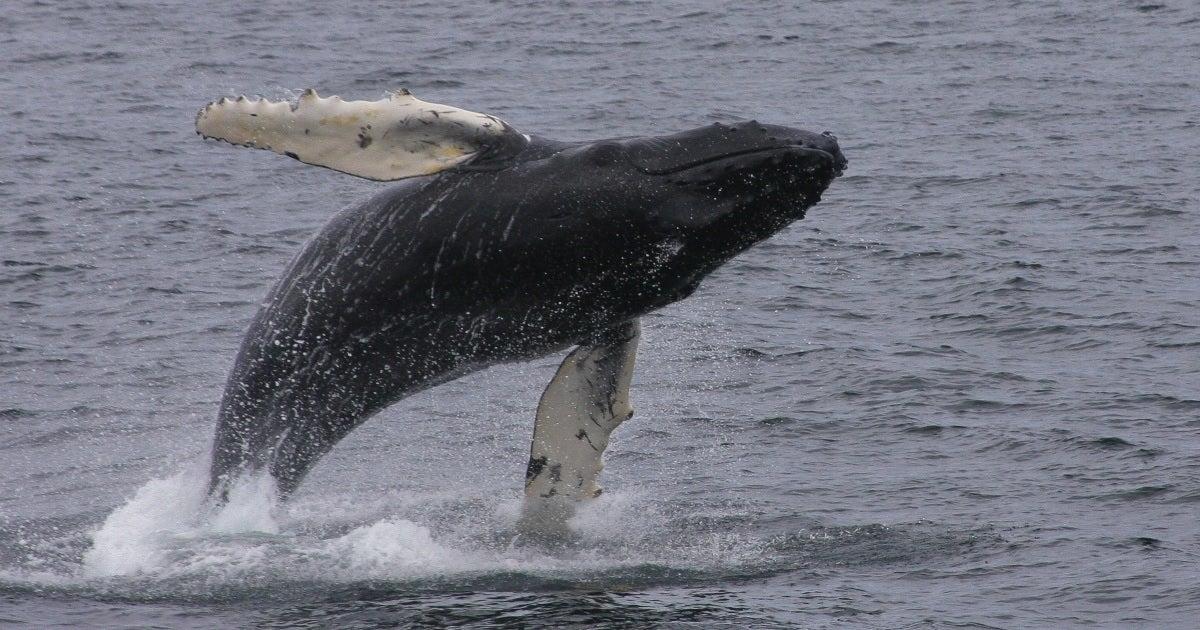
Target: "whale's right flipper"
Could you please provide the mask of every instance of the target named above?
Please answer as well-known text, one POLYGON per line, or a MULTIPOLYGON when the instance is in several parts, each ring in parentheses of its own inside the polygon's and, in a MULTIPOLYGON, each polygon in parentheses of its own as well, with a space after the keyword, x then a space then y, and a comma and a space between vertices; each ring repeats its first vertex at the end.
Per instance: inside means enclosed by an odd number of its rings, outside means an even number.
POLYGON ((523 534, 540 539, 560 538, 567 533, 566 520, 572 516, 577 503, 597 496, 600 492, 596 479, 602 468, 602 457, 612 431, 633 414, 629 393, 640 331, 637 320, 631 320, 609 330, 593 342, 576 348, 564 360, 542 396, 537 411, 525 486, 525 498, 519 527, 523 534))

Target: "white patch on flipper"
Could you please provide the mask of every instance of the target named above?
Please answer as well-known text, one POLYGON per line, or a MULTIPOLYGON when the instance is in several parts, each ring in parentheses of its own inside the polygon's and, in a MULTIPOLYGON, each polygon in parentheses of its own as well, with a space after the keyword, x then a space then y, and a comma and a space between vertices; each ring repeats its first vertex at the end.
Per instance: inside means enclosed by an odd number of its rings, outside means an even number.
POLYGON ((322 98, 312 89, 305 91, 295 103, 269 101, 265 99, 223 98, 204 107, 197 115, 196 130, 202 136, 248 147, 266 149, 311 164, 374 180, 388 181, 436 173, 469 160, 491 140, 515 131, 504 122, 492 116, 419 100, 404 90, 389 93, 387 98, 376 101, 345 101, 337 96, 322 98))
POLYGON ((537 411, 520 526, 523 531, 536 537, 558 537, 566 532, 566 521, 573 515, 577 502, 595 497, 600 492, 596 480, 603 467, 602 456, 613 430, 632 415, 629 393, 639 335, 639 323, 634 320, 610 332, 597 344, 580 346, 565 358, 541 398, 537 411))

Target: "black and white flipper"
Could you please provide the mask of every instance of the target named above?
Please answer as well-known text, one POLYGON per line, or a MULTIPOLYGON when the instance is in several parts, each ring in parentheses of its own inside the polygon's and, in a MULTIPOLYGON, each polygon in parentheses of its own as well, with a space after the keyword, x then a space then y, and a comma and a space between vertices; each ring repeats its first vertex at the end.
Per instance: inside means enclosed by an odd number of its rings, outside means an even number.
POLYGON ((639 335, 638 320, 631 320, 608 330, 593 342, 579 346, 566 357, 543 394, 538 405, 525 486, 525 496, 520 525, 521 533, 534 538, 559 538, 567 532, 566 522, 574 513, 577 503, 599 496, 598 476, 603 467, 602 456, 613 430, 633 414, 629 393, 639 335))
POLYGON ((398 90, 377 101, 347 101, 337 96, 321 97, 309 88, 294 102, 241 97, 220 99, 200 109, 196 119, 196 131, 206 138, 222 140, 235 145, 269 150, 311 164, 374 180, 387 181, 432 174, 469 162, 492 148, 516 141, 524 144, 524 136, 497 117, 416 99, 406 90, 398 90))

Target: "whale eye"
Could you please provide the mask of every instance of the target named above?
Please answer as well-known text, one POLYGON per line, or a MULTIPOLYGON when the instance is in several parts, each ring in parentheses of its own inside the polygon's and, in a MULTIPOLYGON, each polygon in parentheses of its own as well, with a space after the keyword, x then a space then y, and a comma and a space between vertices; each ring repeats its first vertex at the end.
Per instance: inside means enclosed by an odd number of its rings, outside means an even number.
POLYGON ((589 158, 594 165, 603 166, 614 164, 621 160, 624 153, 624 149, 620 144, 613 142, 603 142, 597 144, 590 148, 589 153, 589 158))

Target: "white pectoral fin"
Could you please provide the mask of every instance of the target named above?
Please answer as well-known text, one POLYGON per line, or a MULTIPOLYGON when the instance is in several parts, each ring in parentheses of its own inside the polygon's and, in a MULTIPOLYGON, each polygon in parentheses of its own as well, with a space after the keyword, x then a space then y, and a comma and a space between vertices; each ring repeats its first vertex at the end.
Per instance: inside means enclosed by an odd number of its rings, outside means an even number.
POLYGON ((202 136, 248 147, 266 149, 311 164, 374 180, 387 181, 432 174, 465 162, 502 136, 517 132, 496 117, 419 100, 404 90, 390 93, 387 98, 376 101, 346 101, 336 96, 324 98, 311 89, 304 92, 295 103, 240 97, 236 99, 223 98, 204 107, 196 117, 196 130, 202 136))
POLYGON ((564 531, 566 519, 572 516, 576 502, 597 496, 600 491, 596 480, 602 468, 602 456, 613 430, 633 414, 629 393, 639 335, 639 323, 634 319, 608 331, 594 343, 578 347, 565 358, 541 398, 537 411, 526 480, 522 527, 526 531, 537 534, 564 531))

